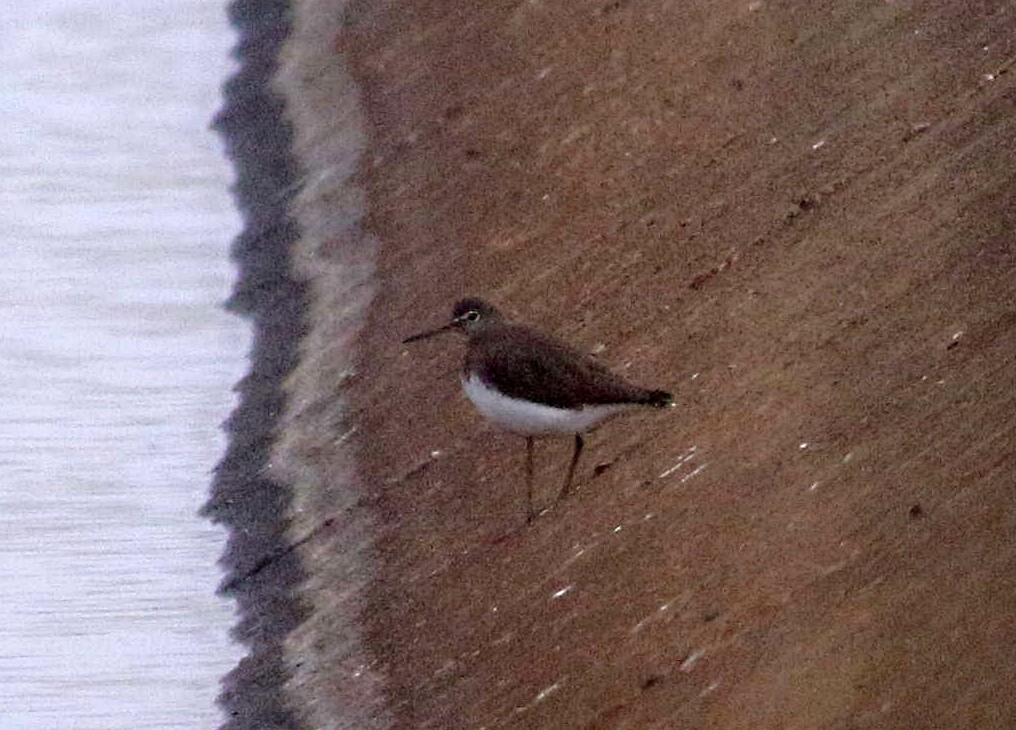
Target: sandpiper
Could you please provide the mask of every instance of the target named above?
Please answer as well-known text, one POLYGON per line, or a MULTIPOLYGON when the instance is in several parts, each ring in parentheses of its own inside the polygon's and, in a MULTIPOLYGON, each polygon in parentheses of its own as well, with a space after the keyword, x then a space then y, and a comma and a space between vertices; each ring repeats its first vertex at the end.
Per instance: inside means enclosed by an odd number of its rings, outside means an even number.
POLYGON ((533 443, 535 436, 574 435, 574 451, 559 498, 567 497, 584 443, 583 434, 610 416, 637 406, 665 407, 672 404, 672 396, 665 391, 646 389, 631 384, 609 370, 600 362, 556 339, 528 327, 507 322, 495 307, 479 298, 465 298, 454 306, 451 321, 440 327, 408 337, 402 342, 409 343, 452 330, 463 332, 469 337, 461 379, 466 395, 483 415, 502 428, 525 436, 527 449, 526 470, 527 478, 528 522, 533 519, 533 443))

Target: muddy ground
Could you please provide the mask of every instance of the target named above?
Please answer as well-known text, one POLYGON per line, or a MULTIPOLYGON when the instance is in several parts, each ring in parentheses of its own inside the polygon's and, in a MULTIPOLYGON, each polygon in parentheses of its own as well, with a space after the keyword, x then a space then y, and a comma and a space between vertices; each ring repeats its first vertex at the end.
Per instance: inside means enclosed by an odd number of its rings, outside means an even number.
MULTIPOLYGON (((297 0, 279 90, 287 99, 302 179, 293 213, 304 234, 293 267, 312 292, 308 326, 275 449, 274 472, 296 491, 289 540, 299 542, 308 616, 287 638, 291 704, 307 726, 422 728, 1008 728, 1016 726, 1016 447, 1016 72, 1016 2, 571 0, 473 3, 297 0), (522 441, 485 426, 459 391, 461 343, 452 339, 402 346, 403 336, 444 320, 454 299, 474 293, 588 350, 640 383, 673 390, 679 407, 609 422, 589 439, 576 494, 525 527, 522 441)), ((550 505, 567 464, 569 441, 547 440, 537 450, 540 498, 550 505)))

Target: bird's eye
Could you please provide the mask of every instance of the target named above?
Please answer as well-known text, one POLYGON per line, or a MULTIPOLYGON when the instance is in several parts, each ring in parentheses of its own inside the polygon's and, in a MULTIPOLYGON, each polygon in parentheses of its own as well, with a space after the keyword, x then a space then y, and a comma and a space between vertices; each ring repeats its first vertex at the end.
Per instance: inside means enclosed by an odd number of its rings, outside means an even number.
POLYGON ((464 317, 465 320, 472 322, 478 321, 480 318, 480 313, 475 310, 471 310, 465 314, 464 317))

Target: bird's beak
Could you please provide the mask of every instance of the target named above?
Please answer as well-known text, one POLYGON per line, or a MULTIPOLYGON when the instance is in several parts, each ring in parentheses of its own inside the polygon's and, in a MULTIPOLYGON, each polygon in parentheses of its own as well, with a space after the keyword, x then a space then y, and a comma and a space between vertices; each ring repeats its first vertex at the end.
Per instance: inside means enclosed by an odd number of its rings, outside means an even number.
POLYGON ((405 344, 429 338, 431 337, 456 328, 457 324, 455 320, 445 325, 437 328, 419 333, 406 338, 402 342, 405 344))

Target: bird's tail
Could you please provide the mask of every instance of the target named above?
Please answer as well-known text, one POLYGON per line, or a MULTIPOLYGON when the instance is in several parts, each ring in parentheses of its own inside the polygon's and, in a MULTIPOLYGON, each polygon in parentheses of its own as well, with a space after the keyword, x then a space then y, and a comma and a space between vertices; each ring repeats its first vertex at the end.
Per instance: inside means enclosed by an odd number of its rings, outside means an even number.
POLYGON ((658 408, 670 407, 673 403, 673 398, 671 394, 662 390, 647 391, 640 399, 638 403, 658 408))

